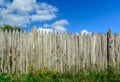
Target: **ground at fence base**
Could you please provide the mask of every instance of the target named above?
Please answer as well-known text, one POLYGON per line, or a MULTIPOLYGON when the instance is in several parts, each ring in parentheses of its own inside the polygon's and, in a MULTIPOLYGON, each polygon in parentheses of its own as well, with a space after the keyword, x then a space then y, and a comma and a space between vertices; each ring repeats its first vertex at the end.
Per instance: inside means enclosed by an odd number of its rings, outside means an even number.
POLYGON ((119 72, 115 70, 117 69, 111 68, 111 67, 100 72, 97 72, 97 69, 92 69, 95 71, 89 71, 91 72, 87 73, 84 71, 88 69, 85 69, 78 71, 80 72, 75 73, 73 72, 74 70, 69 71, 65 73, 60 73, 56 71, 47 69, 44 69, 34 70, 32 67, 28 69, 28 74, 19 74, 21 75, 13 73, 9 74, 5 73, 0 73, 0 82, 120 82, 120 70, 119 72))

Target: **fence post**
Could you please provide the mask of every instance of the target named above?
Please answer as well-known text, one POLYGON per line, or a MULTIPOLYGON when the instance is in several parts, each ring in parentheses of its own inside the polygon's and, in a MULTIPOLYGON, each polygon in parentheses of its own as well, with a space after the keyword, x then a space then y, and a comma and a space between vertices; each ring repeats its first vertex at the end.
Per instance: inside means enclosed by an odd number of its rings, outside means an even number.
POLYGON ((115 68, 115 59, 114 46, 114 36, 111 31, 112 30, 108 29, 107 36, 107 60, 108 64, 107 62, 107 67, 111 67, 115 68))

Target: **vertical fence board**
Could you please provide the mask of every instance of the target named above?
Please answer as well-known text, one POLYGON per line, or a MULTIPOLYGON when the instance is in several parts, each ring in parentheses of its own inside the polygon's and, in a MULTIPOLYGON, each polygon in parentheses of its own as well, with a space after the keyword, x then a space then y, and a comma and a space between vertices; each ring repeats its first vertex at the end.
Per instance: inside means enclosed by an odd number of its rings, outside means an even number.
POLYGON ((64 72, 68 71, 66 70, 67 68, 66 64, 67 66, 67 50, 66 52, 67 46, 67 42, 66 44, 67 38, 67 34, 66 31, 63 35, 63 72, 64 72))
POLYGON ((75 72, 78 72, 78 70, 79 58, 78 53, 79 55, 78 48, 79 44, 78 43, 78 35, 75 35, 75 44, 74 42, 75 46, 75 72))
POLYGON ((7 66, 8 62, 7 64, 8 60, 8 43, 7 36, 8 38, 7 34, 8 36, 8 32, 9 31, 5 30, 5 34, 4 38, 5 36, 4 42, 5 40, 4 48, 5 46, 4 53, 4 72, 7 72, 7 66))
POLYGON ((1 70, 3 73, 3 61, 4 51, 3 53, 4 47, 4 35, 2 30, 1 32, 1 54, 2 52, 1 57, 1 70))
POLYGON ((1 65, 2 59, 2 39, 3 41, 2 36, 2 31, 0 29, 0 72, 2 72, 2 67, 1 69, 2 63, 1 65))
POLYGON ((19 70, 20 66, 19 60, 21 59, 19 59, 20 57, 20 48, 19 50, 20 45, 19 41, 20 41, 19 33, 20 32, 16 31, 16 73, 20 74, 18 73, 20 73, 20 68, 19 70))
POLYGON ((71 70, 73 71, 75 69, 73 69, 75 65, 75 48, 74 44, 75 46, 74 38, 74 34, 71 34, 71 47, 70 45, 71 51, 71 57, 70 55, 71 61, 71 70))
POLYGON ((82 38, 82 34, 79 34, 79 68, 81 69, 83 67, 82 65, 83 61, 82 63, 83 57, 82 59, 83 49, 83 43, 82 38))
POLYGON ((8 73, 11 73, 12 71, 12 56, 11 47, 12 49, 11 40, 12 42, 11 38, 12 36, 11 35, 11 31, 9 31, 8 36, 8 73))
POLYGON ((101 34, 98 34, 98 38, 99 36, 98 40, 99 44, 98 45, 98 50, 99 48, 98 53, 99 62, 98 67, 99 65, 98 69, 100 72, 103 66, 102 64, 103 64, 102 54, 101 43, 101 34))
POLYGON ((118 54, 119 50, 119 38, 117 34, 115 34, 114 37, 114 45, 115 57, 116 67, 118 70, 119 66, 119 52, 118 54))
POLYGON ((42 57, 41 52, 42 52, 41 47, 41 42, 42 44, 41 38, 41 34, 39 30, 38 35, 38 57, 37 55, 38 59, 38 67, 41 68, 41 58, 42 60, 41 55, 42 57))
POLYGON ((52 41, 52 62, 53 60, 52 64, 52 68, 55 70, 57 70, 56 64, 55 60, 56 62, 56 32, 53 32, 52 41))
POLYGON ((95 63, 97 52, 96 54, 94 53, 98 51, 94 50, 98 48, 95 48, 96 44, 96 38, 95 34, 92 34, 91 37, 90 43, 91 41, 90 45, 91 43, 90 48, 90 58, 91 66, 94 65, 95 65, 96 61, 95 63))
POLYGON ((85 68, 89 68, 90 66, 90 34, 87 34, 86 37, 86 47, 87 45, 86 49, 87 59, 86 62, 87 60, 87 67, 85 68))
POLYGON ((23 47, 23 33, 21 31, 20 36, 20 73, 23 72, 23 62, 22 64, 23 60, 23 49, 22 51, 23 47))
POLYGON ((26 58, 26 67, 25 68, 27 74, 28 72, 28 67, 30 66, 29 63, 29 54, 30 56, 29 51, 30 44, 29 37, 29 33, 26 33, 26 44, 25 48, 26 50, 25 54, 26 58))
POLYGON ((110 30, 109 30, 107 34, 107 44, 108 58, 108 67, 115 67, 115 59, 114 46, 114 36, 110 30))
POLYGON ((102 56, 102 66, 100 67, 104 68, 102 70, 106 68, 107 68, 107 61, 106 63, 107 57, 107 51, 106 53, 107 49, 107 39, 106 34, 102 34, 101 37, 101 46, 102 52, 101 50, 102 56))
POLYGON ((119 61, 118 68, 120 68, 120 33, 118 36, 119 41, 118 39, 118 46, 119 44, 118 49, 118 54, 119 52, 118 59, 119 61))

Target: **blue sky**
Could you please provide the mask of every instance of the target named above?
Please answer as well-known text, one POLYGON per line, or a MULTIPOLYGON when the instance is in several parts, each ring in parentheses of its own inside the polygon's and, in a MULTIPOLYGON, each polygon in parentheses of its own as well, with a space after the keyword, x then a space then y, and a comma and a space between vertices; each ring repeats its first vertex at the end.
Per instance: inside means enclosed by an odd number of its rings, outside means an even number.
POLYGON ((0 0, 0 12, 1 10, 2 14, 0 14, 0 25, 2 25, 6 23, 9 24, 19 26, 26 30, 31 30, 34 25, 35 25, 39 28, 48 29, 50 30, 65 31, 74 33, 78 33, 85 29, 89 32, 106 32, 109 27, 114 33, 120 33, 119 26, 120 28, 120 0, 25 0, 27 1, 23 0, 0 0))

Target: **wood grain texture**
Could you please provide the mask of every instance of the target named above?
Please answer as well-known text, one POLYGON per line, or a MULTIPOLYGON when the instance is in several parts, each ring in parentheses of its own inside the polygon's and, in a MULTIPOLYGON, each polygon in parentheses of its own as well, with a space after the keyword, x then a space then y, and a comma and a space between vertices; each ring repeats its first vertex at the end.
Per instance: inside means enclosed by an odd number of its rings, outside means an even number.
POLYGON ((22 73, 28 73, 28 67, 33 66, 34 69, 36 70, 41 68, 44 69, 50 69, 58 71, 62 73, 65 72, 69 71, 74 68, 74 72, 76 72, 80 70, 80 69, 87 68, 94 66, 95 66, 100 70, 102 70, 108 67, 108 66, 112 66, 118 68, 120 67, 120 34, 113 34, 110 32, 107 34, 101 33, 83 34, 79 33, 79 34, 66 33, 50 32, 46 32, 40 31, 38 32, 36 28, 31 32, 13 31, 14 32, 8 31, 10 32, 6 31, 5 32, 0 30, 0 71, 3 72, 9 72, 7 73, 15 72, 19 74, 22 73))
POLYGON ((115 60, 115 55, 114 42, 114 36, 111 31, 112 30, 108 30, 107 37, 107 42, 108 46, 107 44, 108 54, 108 66, 113 67, 117 66, 116 65, 115 60))

